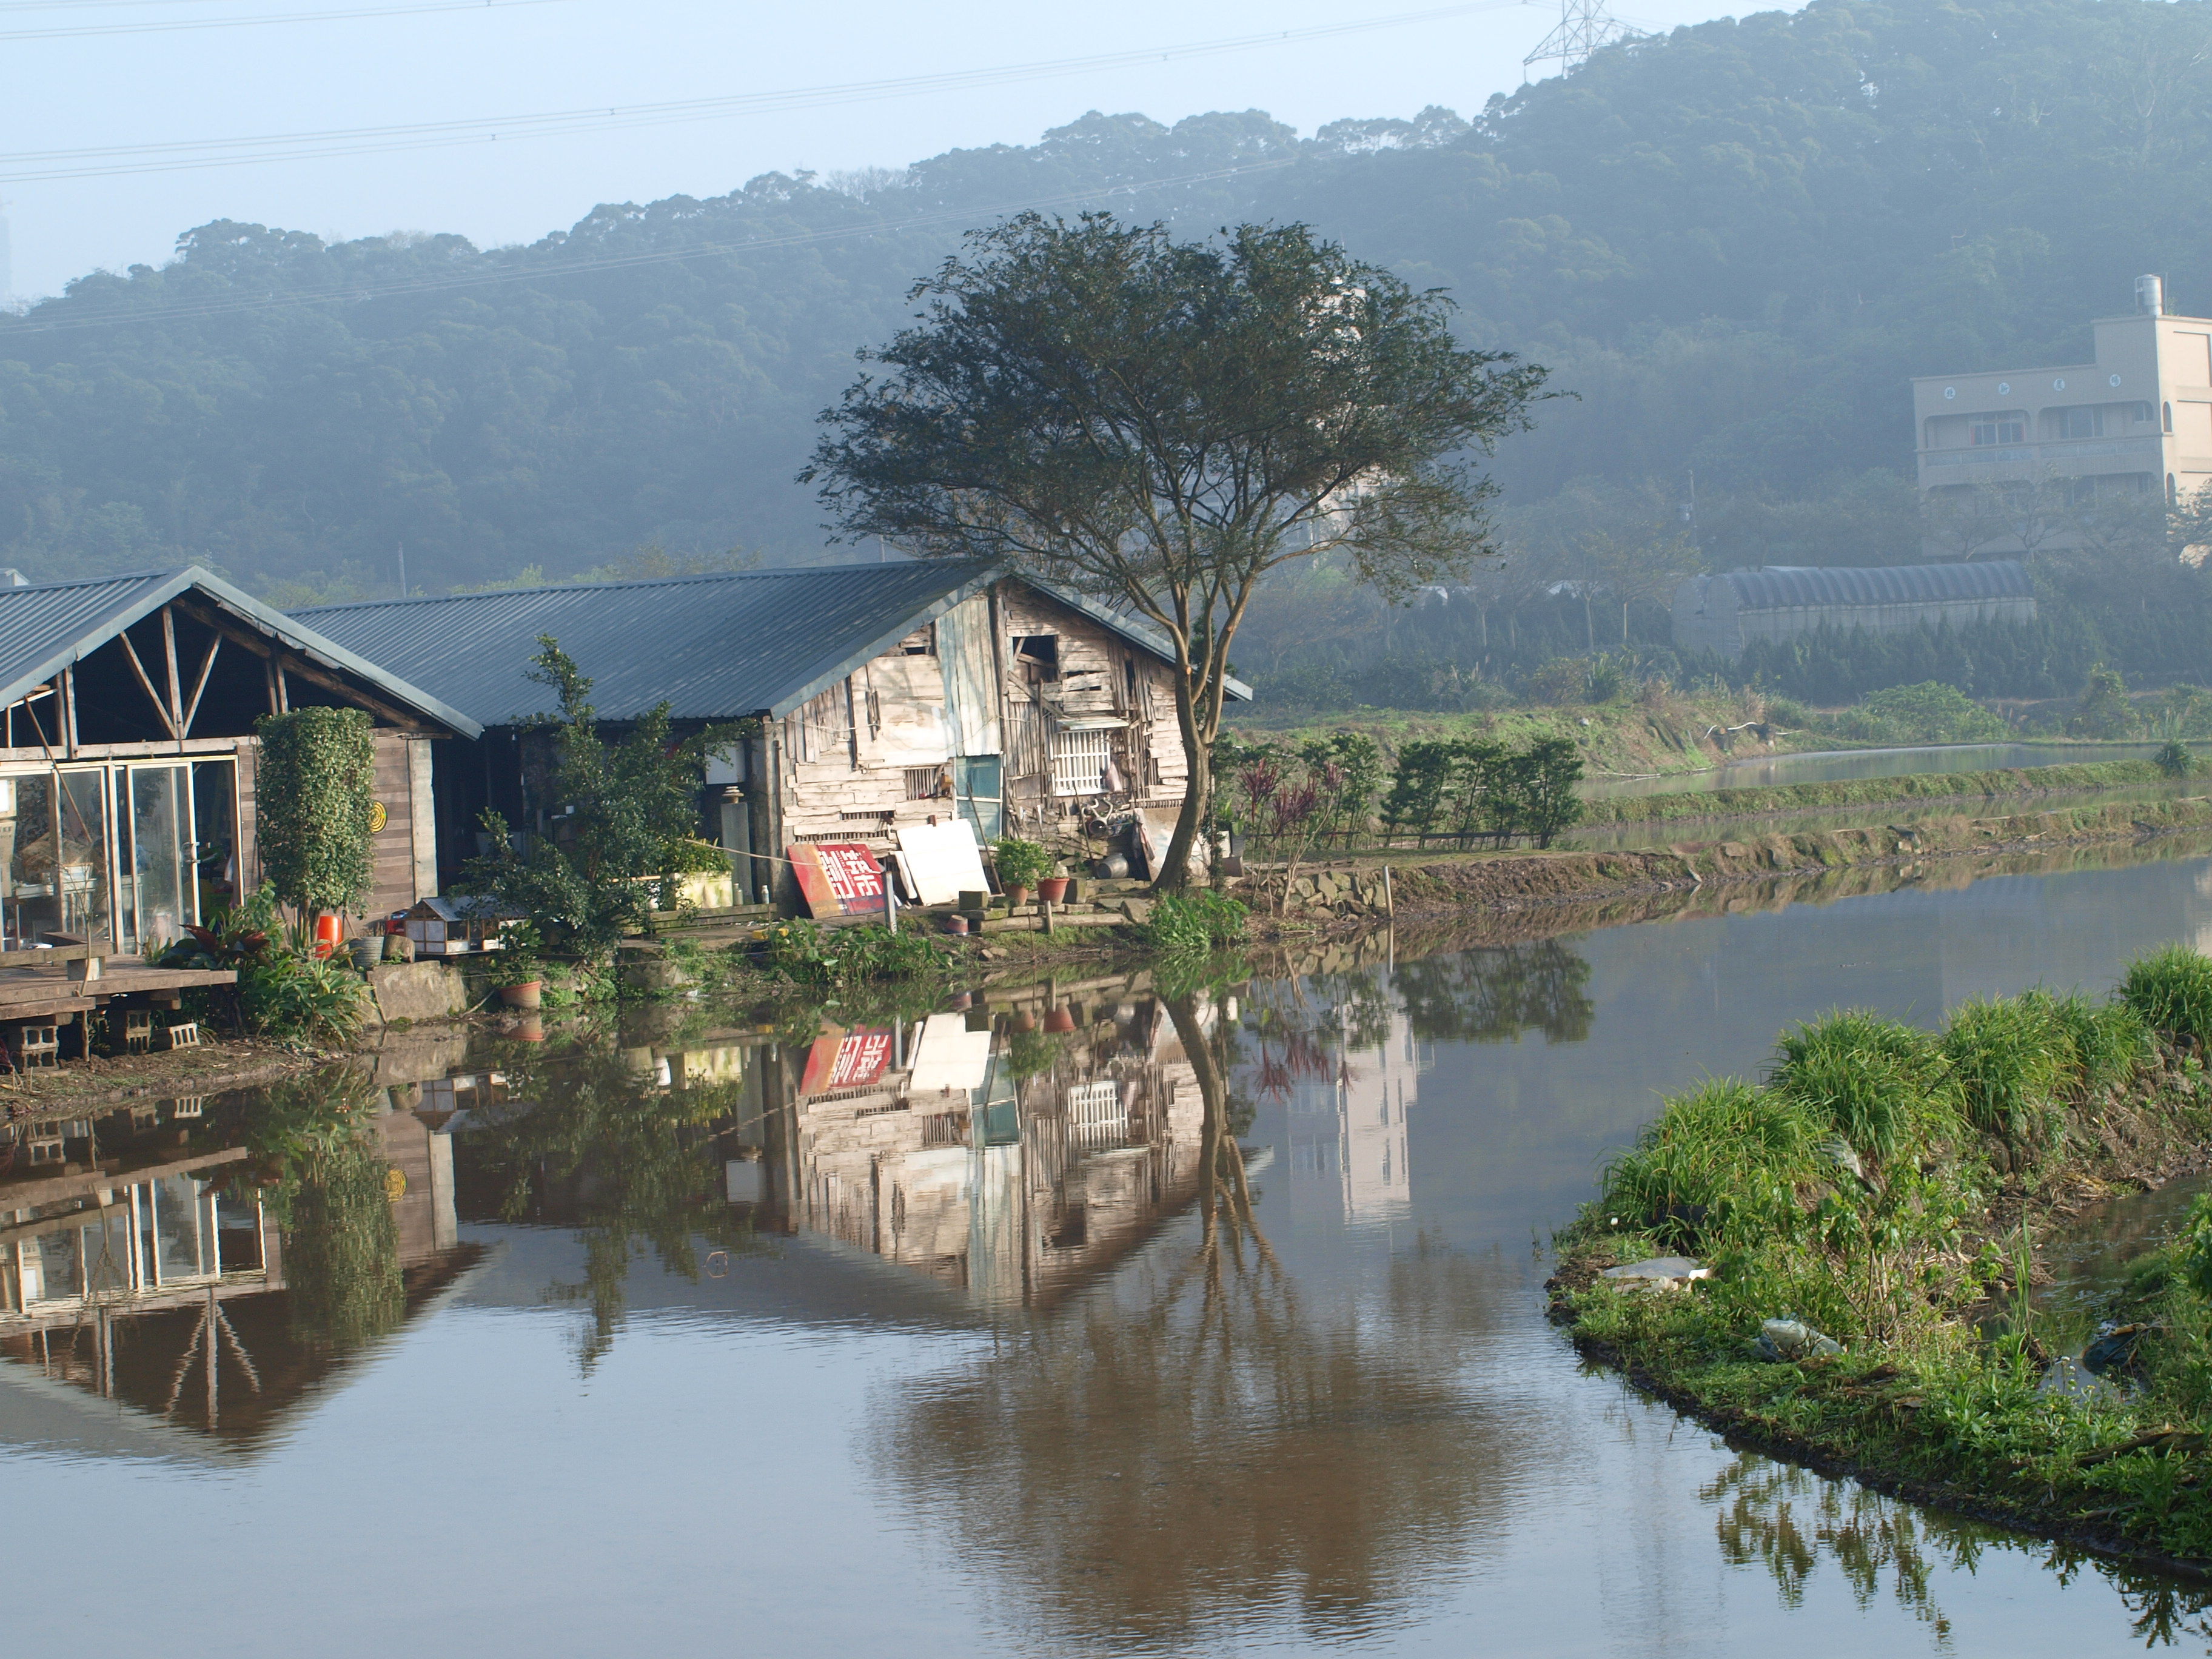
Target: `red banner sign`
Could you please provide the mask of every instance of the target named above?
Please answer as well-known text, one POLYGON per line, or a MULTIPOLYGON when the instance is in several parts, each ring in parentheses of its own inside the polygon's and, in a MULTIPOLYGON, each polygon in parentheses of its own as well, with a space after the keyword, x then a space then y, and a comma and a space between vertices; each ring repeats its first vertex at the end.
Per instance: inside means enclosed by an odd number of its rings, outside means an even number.
POLYGON ((869 848, 857 843, 799 843, 787 848, 787 854, 811 916, 877 915, 884 911, 885 901, 884 872, 869 848))
POLYGON ((890 1065, 893 1051, 893 1033, 889 1029, 861 1027, 845 1031, 830 1026, 811 1046, 800 1086, 800 1094, 808 1096, 871 1085, 879 1079, 890 1065))

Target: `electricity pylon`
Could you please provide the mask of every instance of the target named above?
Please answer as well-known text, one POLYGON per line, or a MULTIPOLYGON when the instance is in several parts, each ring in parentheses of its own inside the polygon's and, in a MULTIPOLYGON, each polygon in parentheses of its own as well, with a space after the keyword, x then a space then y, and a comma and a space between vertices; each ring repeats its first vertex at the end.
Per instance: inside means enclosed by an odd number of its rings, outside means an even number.
POLYGON ((1643 33, 1607 15, 1602 0, 1562 0, 1560 21, 1523 61, 1524 70, 1556 59, 1563 74, 1582 64, 1597 48, 1643 33))

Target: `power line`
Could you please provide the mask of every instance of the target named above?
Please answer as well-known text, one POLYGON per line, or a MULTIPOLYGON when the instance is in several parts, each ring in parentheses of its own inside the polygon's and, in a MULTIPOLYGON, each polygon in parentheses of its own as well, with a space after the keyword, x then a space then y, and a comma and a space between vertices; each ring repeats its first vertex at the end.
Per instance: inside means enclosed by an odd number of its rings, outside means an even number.
MULTIPOLYGON (((0 154, 0 179, 20 183, 185 170, 412 150, 771 113, 924 94, 969 89, 1320 40, 1383 28, 1403 27, 1529 4, 1533 0, 1477 0, 1464 3, 1368 19, 1186 44, 926 75, 634 105, 563 109, 505 117, 252 136, 235 138, 0 154)), ((551 0, 504 0, 504 3, 549 3, 551 0)))
MULTIPOLYGON (((1125 196, 1280 170, 1294 164, 1295 158, 1286 157, 990 205, 942 209, 896 219, 642 253, 377 284, 364 283, 318 292, 286 291, 246 297, 229 293, 201 300, 112 307, 106 314, 41 320, 33 315, 12 324, 0 319, 0 338, 163 320, 191 320, 267 311, 285 307, 366 301, 783 249, 822 242, 937 227, 950 222, 988 221, 1015 213, 1067 206, 1103 197, 1125 196)), ((64 301, 47 304, 82 307, 82 301, 64 301)))
MULTIPOLYGON (((327 21, 463 11, 478 12, 562 3, 562 0, 424 0, 424 3, 215 18, 185 18, 9 30, 0 30, 0 42, 22 42, 48 40, 100 37, 327 21)), ((33 6, 24 9, 52 9, 33 6)), ((0 10, 17 9, 9 5, 0 10)))

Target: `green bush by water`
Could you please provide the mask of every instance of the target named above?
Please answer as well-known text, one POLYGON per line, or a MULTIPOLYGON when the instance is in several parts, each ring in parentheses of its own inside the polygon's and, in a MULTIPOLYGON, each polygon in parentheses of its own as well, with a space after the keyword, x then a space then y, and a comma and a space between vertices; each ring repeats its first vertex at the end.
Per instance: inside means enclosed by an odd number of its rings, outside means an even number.
POLYGON ((2174 1244, 2141 1265, 2105 1322, 2129 1327, 2107 1356, 2122 1386, 2069 1394, 2044 1387, 2045 1350, 2072 1352, 2094 1333, 2060 1328, 2023 1293, 2029 1236, 2013 1217, 2021 1199, 2095 1176, 2118 1146, 2189 1147, 2212 1137, 2212 1091, 2195 1051, 2212 1018, 2212 961, 2177 945, 2133 964, 2112 1000, 2038 991, 1963 1004, 1932 1034, 1856 1010, 1831 1014, 1784 1033, 1765 1084, 1717 1079, 1680 1095, 1602 1174, 1601 1194, 1559 1238, 1565 1256, 1586 1267, 1665 1252, 1696 1253, 1717 1271, 1687 1293, 1625 1294, 1601 1280, 1567 1296, 1577 1334, 1696 1401, 1708 1413, 1773 1440, 1966 1492, 2020 1522, 2118 1531, 2161 1551, 2212 1557, 2212 1491, 2203 1481, 2212 1449, 2212 1197, 2201 1202, 2174 1244), (1802 1319, 1844 1345, 1835 1358, 1775 1364, 1754 1350, 1764 1320, 1802 1319))
POLYGON ((941 971, 952 961, 949 949, 921 930, 912 927, 896 932, 872 924, 832 929, 803 919, 791 919, 770 929, 764 942, 764 965, 773 973, 793 982, 816 988, 831 988, 941 971))
POLYGON ((1165 894, 1157 900, 1142 929, 1146 945, 1156 957, 1187 961, 1199 959, 1243 940, 1251 913, 1243 902, 1225 894, 1196 888, 1185 894, 1165 894))

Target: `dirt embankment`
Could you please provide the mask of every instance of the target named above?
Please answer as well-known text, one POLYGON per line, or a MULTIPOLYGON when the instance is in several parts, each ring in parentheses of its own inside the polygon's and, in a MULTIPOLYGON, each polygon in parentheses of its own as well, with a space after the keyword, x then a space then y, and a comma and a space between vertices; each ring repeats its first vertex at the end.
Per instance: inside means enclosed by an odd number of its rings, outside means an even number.
POLYGON ((1692 890, 1714 884, 2011 852, 2051 851, 2107 843, 2129 843, 2212 826, 2212 799, 2083 807, 1991 817, 1948 817, 1919 820, 1909 826, 1881 826, 1677 843, 1665 849, 1644 852, 1545 852, 1394 868, 1393 896, 1399 917, 1480 908, 1511 908, 1632 894, 1692 890))

